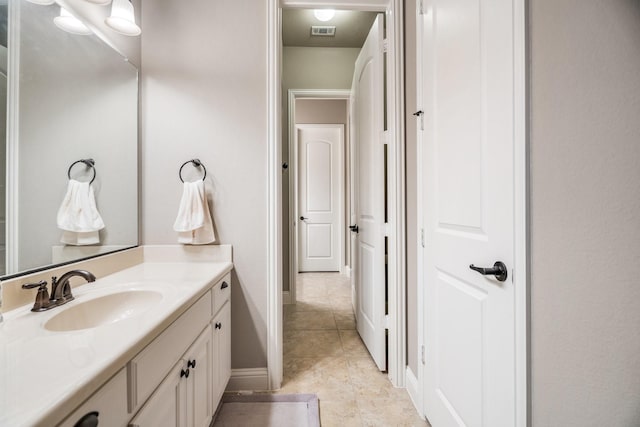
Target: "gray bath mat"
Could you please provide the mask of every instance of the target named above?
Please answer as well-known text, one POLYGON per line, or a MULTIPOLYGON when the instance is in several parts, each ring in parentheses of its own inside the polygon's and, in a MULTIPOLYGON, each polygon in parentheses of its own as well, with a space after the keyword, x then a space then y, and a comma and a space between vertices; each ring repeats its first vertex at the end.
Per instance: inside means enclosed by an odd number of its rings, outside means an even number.
POLYGON ((283 395, 261 394, 242 395, 224 394, 222 404, 217 413, 212 426, 217 427, 320 427, 318 399, 316 394, 293 394, 283 395))

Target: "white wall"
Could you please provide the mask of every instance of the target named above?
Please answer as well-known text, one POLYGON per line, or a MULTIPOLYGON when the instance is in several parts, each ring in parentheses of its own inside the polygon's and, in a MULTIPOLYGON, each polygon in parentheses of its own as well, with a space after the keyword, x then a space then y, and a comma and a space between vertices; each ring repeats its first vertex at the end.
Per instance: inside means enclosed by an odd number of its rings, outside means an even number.
POLYGON ((266 2, 257 0, 193 0, 188 5, 178 0, 144 0, 142 10, 142 187, 142 240, 144 244, 174 244, 177 236, 172 229, 182 189, 178 176, 178 168, 184 161, 196 157, 202 160, 208 171, 207 188, 212 198, 214 220, 219 242, 233 245, 234 273, 232 280, 232 359, 234 368, 266 367, 267 263, 267 79, 266 2))
POLYGON ((640 424, 640 217, 640 2, 636 0, 557 0, 553 1, 531 0, 529 4, 530 54, 531 276, 531 356, 532 426, 588 426, 631 427, 640 424))
MULTIPOLYGON (((288 89, 350 89, 354 71, 355 61, 360 50, 359 48, 331 48, 283 47, 282 70, 282 155, 283 161, 287 161, 289 155, 288 148, 289 127, 288 120, 288 89)), ((289 290, 289 244, 289 216, 289 172, 285 171, 282 182, 283 205, 282 209, 283 217, 283 290, 289 290)))

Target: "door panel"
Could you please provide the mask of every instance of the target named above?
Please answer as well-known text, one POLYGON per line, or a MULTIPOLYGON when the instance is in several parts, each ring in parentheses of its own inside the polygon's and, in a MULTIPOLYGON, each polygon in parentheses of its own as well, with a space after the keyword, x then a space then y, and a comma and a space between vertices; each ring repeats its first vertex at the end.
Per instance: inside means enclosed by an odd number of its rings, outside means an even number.
POLYGON ((356 241, 355 274, 357 329, 362 339, 380 370, 386 370, 385 288, 384 207, 384 115, 383 50, 383 15, 378 15, 356 61, 352 89, 353 102, 354 151, 356 219, 359 230, 356 241))
POLYGON ((339 271, 341 262, 340 229, 342 205, 343 143, 344 132, 343 125, 296 125, 299 164, 298 169, 298 182, 299 217, 304 217, 298 223, 298 245, 299 257, 298 268, 299 272, 318 271, 339 271))
POLYGON ((421 160, 424 215, 425 247, 423 252, 424 314, 425 343, 424 386, 425 412, 434 427, 465 426, 506 427, 515 425, 515 342, 514 291, 511 279, 514 255, 514 107, 513 6, 510 0, 432 0, 421 17, 422 94, 424 115, 424 129, 419 135, 423 156, 421 160), (508 266, 508 279, 502 283, 493 276, 483 276, 469 268, 470 264, 490 268, 498 259, 508 266))

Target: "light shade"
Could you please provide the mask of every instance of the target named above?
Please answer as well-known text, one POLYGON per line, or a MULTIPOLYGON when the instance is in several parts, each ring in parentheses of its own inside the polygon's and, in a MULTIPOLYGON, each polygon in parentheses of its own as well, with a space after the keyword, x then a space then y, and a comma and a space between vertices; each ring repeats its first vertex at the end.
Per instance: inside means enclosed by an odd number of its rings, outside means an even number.
POLYGON ((56 26, 65 31, 73 34, 84 35, 88 35, 93 33, 85 24, 70 13, 65 8, 61 7, 60 15, 54 18, 54 22, 56 26))
POLYGON ((55 0, 26 0, 29 2, 34 4, 43 5, 50 5, 55 3, 55 0))
POLYGON ((132 4, 129 0, 113 0, 111 16, 106 18, 105 21, 106 25, 118 33, 129 36, 136 36, 141 34, 141 29, 135 22, 134 8, 132 4))
POLYGON ((110 1, 112 0, 84 0, 86 1, 94 4, 101 5, 106 5, 112 2, 110 1))
POLYGON ((320 21, 325 22, 331 20, 335 15, 335 10, 331 9, 315 9, 314 12, 314 16, 320 21))

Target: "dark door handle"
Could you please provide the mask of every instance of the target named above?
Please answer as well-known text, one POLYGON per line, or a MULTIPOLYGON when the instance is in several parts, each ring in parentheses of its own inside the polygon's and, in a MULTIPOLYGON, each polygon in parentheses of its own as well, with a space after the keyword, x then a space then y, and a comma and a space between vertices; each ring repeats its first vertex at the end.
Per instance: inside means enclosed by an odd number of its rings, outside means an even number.
POLYGON ((417 117, 418 117, 422 115, 423 114, 425 113, 421 110, 418 111, 412 114, 417 117))
POLYGON ((186 370, 182 369, 180 375, 181 379, 183 377, 188 378, 190 373, 188 367, 186 370))
POLYGON ((220 289, 224 289, 228 287, 229 286, 227 282, 226 281, 222 281, 224 282, 222 283, 220 289))
POLYGON ((489 268, 477 267, 472 264, 468 267, 471 269, 483 275, 494 275, 498 281, 502 282, 506 280, 508 275, 506 265, 500 261, 494 262, 494 266, 489 268))
POLYGON ((359 233, 359 228, 357 224, 355 225, 350 225, 349 228, 352 232, 359 233))
POLYGON ((189 367, 187 368, 195 368, 196 366, 196 361, 195 359, 193 360, 188 360, 187 366, 189 367))
POLYGON ((306 220, 309 218, 302 216, 300 216, 300 220, 306 220))

